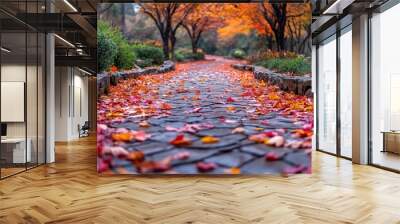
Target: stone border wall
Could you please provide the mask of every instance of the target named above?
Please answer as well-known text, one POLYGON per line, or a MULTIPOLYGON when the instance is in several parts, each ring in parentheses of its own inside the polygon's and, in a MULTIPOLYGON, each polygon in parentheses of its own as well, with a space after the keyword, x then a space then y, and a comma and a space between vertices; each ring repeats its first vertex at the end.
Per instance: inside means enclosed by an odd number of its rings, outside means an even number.
POLYGON ((97 75, 97 95, 99 96, 103 94, 107 94, 108 93, 108 89, 110 85, 116 85, 121 79, 134 78, 138 77, 142 75, 152 74, 156 74, 165 73, 171 71, 175 69, 175 63, 171 61, 164 61, 164 62, 161 66, 155 67, 141 68, 130 70, 131 71, 118 72, 111 75, 108 73, 101 73, 97 75))
POLYGON ((313 97, 312 90, 312 81, 311 77, 293 76, 288 76, 281 74, 273 72, 270 70, 260 66, 249 65, 245 64, 233 64, 232 67, 239 70, 245 71, 249 71, 253 72, 255 78, 257 79, 266 81, 274 85, 277 85, 281 90, 294 93, 300 95, 304 95, 309 97, 313 97))

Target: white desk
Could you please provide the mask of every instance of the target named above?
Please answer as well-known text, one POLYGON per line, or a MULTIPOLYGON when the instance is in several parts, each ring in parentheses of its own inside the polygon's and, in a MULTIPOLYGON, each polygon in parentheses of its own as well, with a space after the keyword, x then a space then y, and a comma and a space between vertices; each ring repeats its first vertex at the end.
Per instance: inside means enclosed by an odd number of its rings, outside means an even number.
POLYGON ((25 138, 6 138, 1 140, 2 147, 14 147, 12 148, 13 154, 12 152, 13 158, 12 162, 15 163, 20 163, 31 162, 31 145, 32 143, 30 138, 27 138, 27 142, 26 153, 25 155, 25 138))

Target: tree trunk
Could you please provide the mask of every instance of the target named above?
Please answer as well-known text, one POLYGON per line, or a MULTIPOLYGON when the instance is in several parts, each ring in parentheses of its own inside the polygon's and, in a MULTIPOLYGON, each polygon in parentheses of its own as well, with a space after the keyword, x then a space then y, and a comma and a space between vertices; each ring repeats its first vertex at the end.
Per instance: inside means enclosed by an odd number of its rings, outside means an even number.
POLYGON ((121 26, 121 30, 124 35, 126 32, 126 10, 125 6, 126 8, 125 4, 120 4, 121 21, 120 20, 121 26))
POLYGON ((170 58, 169 54, 170 52, 169 43, 169 39, 168 37, 164 37, 162 38, 163 46, 163 52, 165 60, 169 60, 170 58))
POLYGON ((284 27, 283 29, 279 27, 278 29, 273 29, 273 31, 275 38, 277 49, 279 51, 284 51, 286 49, 285 32, 284 27))
POLYGON ((171 43, 170 47, 170 51, 172 60, 175 60, 175 50, 174 52, 175 48, 176 40, 175 34, 171 34, 170 41, 170 45, 171 43))
POLYGON ((198 50, 198 46, 196 45, 198 45, 198 41, 197 40, 193 38, 192 40, 191 38, 192 52, 194 54, 196 54, 198 50))

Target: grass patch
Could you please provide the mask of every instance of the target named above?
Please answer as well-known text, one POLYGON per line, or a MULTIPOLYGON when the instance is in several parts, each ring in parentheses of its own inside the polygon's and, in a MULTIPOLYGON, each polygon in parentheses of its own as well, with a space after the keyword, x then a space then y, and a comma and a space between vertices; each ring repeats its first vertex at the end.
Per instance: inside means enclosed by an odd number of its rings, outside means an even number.
POLYGON ((296 75, 301 75, 310 74, 311 72, 311 63, 309 60, 302 56, 297 56, 299 57, 291 58, 272 58, 259 61, 254 64, 282 73, 290 73, 296 75))
POLYGON ((178 49, 175 53, 175 58, 176 60, 181 62, 184 61, 189 61, 202 60, 205 58, 205 54, 199 49, 196 53, 193 53, 192 50, 182 48, 184 49, 178 49))

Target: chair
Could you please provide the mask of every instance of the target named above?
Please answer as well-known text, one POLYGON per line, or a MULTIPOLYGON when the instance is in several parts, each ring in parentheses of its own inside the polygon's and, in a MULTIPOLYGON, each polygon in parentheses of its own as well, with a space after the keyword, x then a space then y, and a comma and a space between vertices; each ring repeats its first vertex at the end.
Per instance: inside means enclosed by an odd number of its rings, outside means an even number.
POLYGON ((79 138, 84 137, 90 136, 89 135, 90 125, 89 121, 85 121, 85 122, 82 126, 78 125, 79 138))

